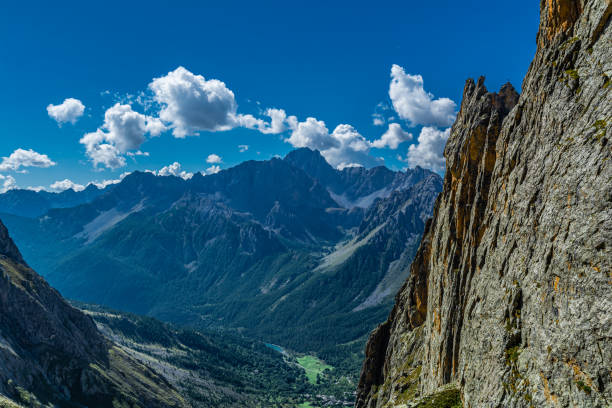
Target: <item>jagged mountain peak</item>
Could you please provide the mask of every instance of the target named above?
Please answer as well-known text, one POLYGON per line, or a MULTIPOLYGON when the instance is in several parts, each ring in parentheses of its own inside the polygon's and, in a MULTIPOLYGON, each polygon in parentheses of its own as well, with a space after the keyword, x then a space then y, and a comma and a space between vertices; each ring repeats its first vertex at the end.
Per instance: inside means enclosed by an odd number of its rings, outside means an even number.
POLYGON ((332 167, 326 160, 322 155, 319 150, 306 147, 291 150, 283 159, 293 164, 301 163, 302 165, 310 163, 319 167, 332 167))

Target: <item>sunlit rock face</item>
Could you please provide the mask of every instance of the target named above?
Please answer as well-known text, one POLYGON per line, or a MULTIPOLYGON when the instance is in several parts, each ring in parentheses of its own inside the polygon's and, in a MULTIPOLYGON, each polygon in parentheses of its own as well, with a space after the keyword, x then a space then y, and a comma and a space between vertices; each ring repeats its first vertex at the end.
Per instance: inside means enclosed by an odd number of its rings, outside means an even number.
POLYGON ((610 364, 612 360, 612 281, 611 273, 612 213, 610 126, 612 115, 610 76, 612 56, 610 18, 612 4, 598 0, 577 1, 551 0, 541 1, 541 20, 537 52, 523 83, 521 96, 508 84, 497 93, 488 93, 483 80, 466 82, 462 106, 445 151, 447 169, 443 188, 410 271, 410 276, 398 295, 388 321, 372 333, 357 395, 357 407, 394 407, 434 398, 460 399, 465 407, 606 406, 612 399, 610 364))

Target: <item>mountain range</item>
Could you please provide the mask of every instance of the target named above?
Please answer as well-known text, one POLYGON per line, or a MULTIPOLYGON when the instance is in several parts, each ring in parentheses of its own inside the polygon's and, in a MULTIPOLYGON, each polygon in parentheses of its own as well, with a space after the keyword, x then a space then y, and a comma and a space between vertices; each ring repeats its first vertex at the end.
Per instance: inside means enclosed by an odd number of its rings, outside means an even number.
POLYGON ((610 79, 612 2, 596 0, 542 0, 537 52, 519 94, 510 83, 490 93, 483 78, 466 82, 461 106, 445 149, 445 178, 420 168, 395 173, 383 167, 333 169, 318 152, 301 148, 280 159, 247 162, 213 175, 196 174, 190 179, 136 172, 107 188, 57 194, 14 191, 0 197, 0 407, 298 407, 351 405, 354 365, 360 363, 366 333, 382 320, 369 337, 355 397, 356 408, 567 407, 609 407, 612 400, 611 268, 612 216, 610 126, 610 79), (67 301, 29 266, 33 265, 67 297, 104 306, 67 301), (6 223, 25 257, 7 233, 6 223))
POLYGON ((299 351, 316 351, 323 354, 341 344, 353 344, 353 350, 360 354, 364 336, 389 312, 393 296, 405 279, 427 218, 431 215, 435 199, 442 187, 439 175, 419 167, 399 172, 384 167, 333 169, 318 152, 305 148, 291 152, 283 159, 246 162, 213 175, 196 174, 189 180, 137 171, 103 190, 88 189, 71 195, 78 205, 61 204, 56 195, 52 201, 45 192, 45 205, 27 210, 28 216, 10 201, 21 193, 0 194, 1 216, 28 261, 67 298, 103 305, 201 329, 216 327, 240 329, 246 334, 299 351))

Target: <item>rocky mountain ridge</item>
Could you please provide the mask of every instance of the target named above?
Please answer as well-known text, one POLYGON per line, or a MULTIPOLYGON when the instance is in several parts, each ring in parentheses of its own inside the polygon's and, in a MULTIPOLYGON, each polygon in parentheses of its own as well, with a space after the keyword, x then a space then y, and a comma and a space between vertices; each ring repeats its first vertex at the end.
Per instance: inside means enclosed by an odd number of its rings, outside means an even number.
POLYGON ((396 304, 387 321, 373 332, 368 343, 357 396, 357 407, 457 406, 474 407, 608 407, 612 399, 612 331, 611 249, 612 235, 612 172, 609 136, 612 113, 609 78, 612 73, 611 1, 595 0, 542 0, 537 53, 524 81, 520 98, 509 85, 496 94, 487 92, 483 80, 466 82, 462 105, 445 150, 447 165, 443 190, 436 203, 433 220, 428 222, 418 251, 410 269, 410 276, 396 297, 396 304))
POLYGON ((91 319, 65 302, 51 287, 26 264, 3 224, 0 223, 0 393, 21 404, 36 406, 51 404, 62 407, 75 407, 79 406, 102 407, 118 406, 183 407, 188 405, 164 379, 129 356, 121 349, 102 336, 91 319))

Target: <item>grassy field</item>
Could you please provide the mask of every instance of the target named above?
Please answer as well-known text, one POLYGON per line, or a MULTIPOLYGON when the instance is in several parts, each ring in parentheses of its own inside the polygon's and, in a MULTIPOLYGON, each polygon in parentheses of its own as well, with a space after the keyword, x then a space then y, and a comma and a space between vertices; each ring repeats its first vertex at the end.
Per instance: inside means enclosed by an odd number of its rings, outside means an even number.
POLYGON ((307 356, 298 357, 297 360, 300 366, 305 370, 308 381, 312 384, 317 384, 317 376, 327 369, 333 370, 333 367, 324 363, 324 362, 313 356, 307 356))

